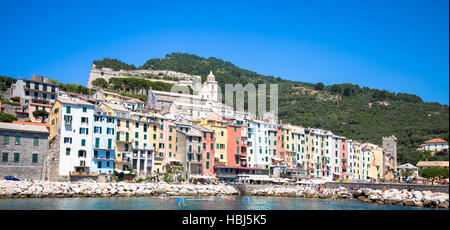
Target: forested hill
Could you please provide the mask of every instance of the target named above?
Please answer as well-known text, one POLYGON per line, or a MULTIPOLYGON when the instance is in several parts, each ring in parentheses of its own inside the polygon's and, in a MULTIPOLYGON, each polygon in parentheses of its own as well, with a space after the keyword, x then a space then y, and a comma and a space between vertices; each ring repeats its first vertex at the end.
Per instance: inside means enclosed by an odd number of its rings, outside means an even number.
POLYGON ((415 165, 418 160, 428 159, 433 160, 448 160, 448 155, 432 157, 416 150, 424 141, 434 138, 442 138, 448 141, 449 123, 449 106, 436 103, 423 102, 421 98, 415 95, 404 93, 394 93, 384 90, 372 89, 352 84, 338 84, 326 86, 320 82, 315 84, 296 81, 291 81, 272 76, 265 76, 252 71, 242 69, 229 62, 212 57, 206 59, 195 55, 180 53, 172 53, 163 58, 150 59, 143 65, 137 68, 133 65, 129 65, 116 59, 105 59, 93 62, 98 66, 113 68, 139 69, 170 70, 201 76, 204 80, 208 74, 212 70, 223 90, 225 84, 235 84, 239 83, 243 85, 251 83, 256 84, 279 84, 279 118, 285 123, 290 123, 301 126, 328 129, 337 134, 359 141, 367 141, 380 145, 383 136, 395 135, 398 140, 398 157, 399 163, 409 162, 415 165))

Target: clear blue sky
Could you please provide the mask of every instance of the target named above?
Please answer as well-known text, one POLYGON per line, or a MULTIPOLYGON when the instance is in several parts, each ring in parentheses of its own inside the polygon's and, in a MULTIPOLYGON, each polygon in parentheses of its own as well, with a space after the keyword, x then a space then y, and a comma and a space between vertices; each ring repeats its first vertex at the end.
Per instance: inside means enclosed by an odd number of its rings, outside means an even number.
POLYGON ((236 65, 262 74, 278 76, 287 79, 314 83, 321 82, 326 84, 349 83, 397 92, 405 92, 420 95, 425 101, 449 104, 449 0, 423 0, 385 1, 381 0, 329 1, 194 1, 43 1, 0 0, 0 75, 29 78, 31 74, 39 74, 68 83, 76 83, 86 85, 92 61, 106 57, 114 58, 139 66, 149 59, 163 57, 170 52, 183 52, 195 54, 206 58, 211 56, 230 61, 236 65))

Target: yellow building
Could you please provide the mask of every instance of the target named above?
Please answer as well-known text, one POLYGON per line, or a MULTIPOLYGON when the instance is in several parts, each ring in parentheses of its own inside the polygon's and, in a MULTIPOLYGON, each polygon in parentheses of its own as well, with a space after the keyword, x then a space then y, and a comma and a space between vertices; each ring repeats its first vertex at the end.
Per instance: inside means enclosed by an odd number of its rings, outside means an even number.
POLYGON ((228 139, 226 121, 222 120, 222 117, 216 114, 212 113, 205 118, 200 118, 199 122, 195 122, 196 125, 200 125, 206 128, 214 131, 215 135, 215 165, 226 165, 227 159, 227 143, 228 139))
POLYGON ((369 155, 368 172, 368 179, 372 179, 377 181, 383 178, 382 171, 382 167, 383 157, 382 148, 379 146, 369 143, 364 143, 363 145, 365 146, 367 151, 369 151, 369 155))
POLYGON ((363 154, 362 147, 363 147, 361 143, 354 141, 353 144, 354 154, 356 158, 356 162, 354 168, 354 178, 360 180, 366 179, 364 177, 365 174, 367 177, 368 171, 368 165, 367 167, 364 161, 365 160, 365 156, 363 161, 363 154))

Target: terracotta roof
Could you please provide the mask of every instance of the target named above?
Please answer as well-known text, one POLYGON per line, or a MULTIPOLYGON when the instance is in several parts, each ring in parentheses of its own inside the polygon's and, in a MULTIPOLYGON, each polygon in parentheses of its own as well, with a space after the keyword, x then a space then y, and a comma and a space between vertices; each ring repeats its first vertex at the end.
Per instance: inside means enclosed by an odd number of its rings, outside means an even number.
POLYGON ((45 127, 33 124, 33 125, 26 124, 10 123, 0 122, 0 129, 3 130, 7 130, 15 132, 23 132, 42 133, 48 133, 49 132, 47 128, 45 127))
POLYGON ((29 105, 46 106, 44 107, 52 107, 52 105, 46 104, 36 103, 30 102, 29 105))
POLYGON ((19 121, 13 121, 14 124, 32 125, 39 126, 43 126, 49 128, 50 126, 50 124, 42 123, 31 122, 19 121))
POLYGON ((444 140, 439 138, 434 138, 436 139, 432 139, 430 140, 424 142, 426 143, 446 143, 448 142, 444 140))

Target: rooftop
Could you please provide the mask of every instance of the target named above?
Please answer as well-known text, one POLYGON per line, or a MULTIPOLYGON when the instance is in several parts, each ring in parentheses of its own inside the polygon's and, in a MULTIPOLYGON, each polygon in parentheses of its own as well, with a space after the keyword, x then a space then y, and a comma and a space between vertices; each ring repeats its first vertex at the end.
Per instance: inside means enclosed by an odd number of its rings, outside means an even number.
MULTIPOLYGON (((30 124, 14 123, 10 123, 0 122, 0 130, 5 130, 18 132, 22 132, 41 133, 49 133, 49 132, 45 126, 38 125, 34 124, 30 124)), ((23 122, 26 123, 32 123, 30 122, 23 122)))
POLYGON ((419 167, 449 167, 449 161, 419 161, 416 166, 419 167))
POLYGON ((63 104, 70 104, 79 105, 94 106, 94 105, 88 102, 81 100, 77 98, 65 97, 59 97, 58 96, 57 101, 59 101, 63 104))
POLYGON ((434 138, 436 139, 432 139, 430 140, 424 142, 426 143, 448 143, 448 142, 444 140, 439 138, 434 138))

